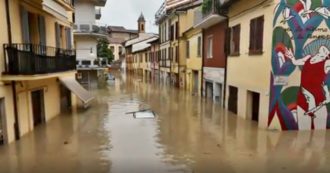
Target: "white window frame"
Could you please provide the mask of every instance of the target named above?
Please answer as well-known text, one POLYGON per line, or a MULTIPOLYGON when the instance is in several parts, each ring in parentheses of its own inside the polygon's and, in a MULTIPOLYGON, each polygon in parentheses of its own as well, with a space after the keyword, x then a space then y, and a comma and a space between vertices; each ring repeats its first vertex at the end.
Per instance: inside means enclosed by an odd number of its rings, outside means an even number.
POLYGON ((213 58, 213 35, 211 35, 207 37, 207 58, 209 58, 209 59, 213 58))

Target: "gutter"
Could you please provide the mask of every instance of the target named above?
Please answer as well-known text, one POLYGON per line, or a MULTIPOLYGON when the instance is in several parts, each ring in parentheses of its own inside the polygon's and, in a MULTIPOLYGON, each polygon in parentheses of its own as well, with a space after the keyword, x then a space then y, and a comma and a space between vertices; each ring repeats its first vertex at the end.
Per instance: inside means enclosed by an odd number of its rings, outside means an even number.
MULTIPOLYGON (((14 111, 14 118, 15 122, 14 123, 14 127, 15 139, 18 140, 20 139, 20 133, 18 117, 18 109, 17 100, 16 85, 16 81, 13 81, 11 82, 12 92, 14 111)), ((9 0, 5 0, 5 2, 6 18, 7 24, 8 39, 10 46, 12 43, 12 35, 11 24, 10 13, 9 4, 9 0)))

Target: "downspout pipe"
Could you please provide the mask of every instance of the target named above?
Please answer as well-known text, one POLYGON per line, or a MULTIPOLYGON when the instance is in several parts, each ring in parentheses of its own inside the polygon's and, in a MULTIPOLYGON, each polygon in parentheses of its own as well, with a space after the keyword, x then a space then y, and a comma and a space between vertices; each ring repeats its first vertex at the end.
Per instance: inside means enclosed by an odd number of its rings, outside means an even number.
MULTIPOLYGON (((175 36, 178 38, 176 38, 178 42, 178 49, 175 50, 179 52, 179 53, 176 52, 176 55, 179 57, 176 57, 178 61, 178 72, 177 70, 178 74, 178 79, 179 81, 177 81, 178 83, 178 88, 180 88, 180 52, 179 49, 180 51, 180 35, 179 37, 180 33, 180 30, 175 32, 177 33, 178 31, 179 34, 175 36)), ((176 15, 178 18, 178 28, 175 29, 177 30, 181 28, 179 27, 180 23, 180 15, 176 13, 176 15)))
POLYGON ((204 85, 206 85, 204 82, 204 64, 205 66, 204 61, 205 60, 204 57, 205 59, 204 52, 204 45, 205 47, 204 42, 204 37, 205 33, 203 28, 202 30, 202 51, 201 49, 202 53, 201 51, 202 57, 202 61, 201 76, 201 89, 200 93, 201 91, 201 96, 203 97, 205 96, 203 90, 204 92, 204 85))
POLYGON ((230 28, 229 27, 229 18, 227 14, 223 14, 223 13, 219 15, 226 17, 224 18, 226 18, 225 25, 226 23, 225 40, 225 68, 224 85, 224 92, 222 100, 223 98, 223 106, 225 109, 226 103, 227 86, 227 82, 228 74, 227 75, 228 68, 227 70, 228 66, 228 56, 230 53, 229 47, 230 37, 229 32, 228 32, 230 28))
MULTIPOLYGON (((11 83, 12 91, 13 102, 14 110, 14 118, 15 122, 14 123, 15 139, 18 140, 20 139, 20 132, 18 118, 18 111, 17 98, 16 85, 16 81, 12 81, 11 83)), ((9 45, 13 44, 12 43, 12 34, 10 14, 9 4, 9 0, 5 0, 6 19, 7 23, 7 32, 9 45)))
POLYGON ((226 28, 225 35, 226 33, 225 40, 225 70, 224 83, 224 87, 223 102, 223 106, 225 109, 226 102, 227 86, 227 80, 228 74, 227 75, 228 68, 227 70, 228 66, 228 56, 230 52, 229 49, 229 44, 228 46, 230 38, 229 32, 228 32, 230 28, 229 27, 229 23, 228 16, 224 16, 227 18, 225 24, 226 24, 226 28))

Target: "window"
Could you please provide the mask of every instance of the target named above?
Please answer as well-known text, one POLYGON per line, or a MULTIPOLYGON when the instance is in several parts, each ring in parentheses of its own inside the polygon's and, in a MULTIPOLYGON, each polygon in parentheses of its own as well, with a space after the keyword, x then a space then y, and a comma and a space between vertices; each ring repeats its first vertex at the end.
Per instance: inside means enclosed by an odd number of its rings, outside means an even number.
POLYGON ((173 48, 171 46, 169 49, 169 58, 172 62, 173 58, 173 48))
POLYGON ((167 23, 165 23, 164 28, 164 32, 165 30, 164 35, 164 41, 167 41, 168 40, 167 36, 168 38, 167 33, 168 35, 167 31, 168 33, 167 28, 167 23))
POLYGON ((186 41, 186 58, 189 58, 190 56, 190 45, 189 41, 190 40, 186 41))
POLYGON ((114 51, 114 46, 110 46, 110 49, 113 53, 114 51))
POLYGON ((123 50, 122 46, 119 46, 119 55, 122 55, 123 54, 123 50))
POLYGON ((233 56, 238 56, 240 51, 240 25, 237 25, 233 27, 230 30, 230 55, 233 56))
POLYGON ((176 39, 180 38, 179 37, 179 25, 178 20, 175 24, 176 35, 176 39))
POLYGON ((165 49, 164 52, 164 58, 165 60, 168 59, 167 56, 167 49, 165 49))
POLYGON ((91 65, 91 61, 87 60, 83 60, 81 61, 82 65, 91 65))
POLYGON ((197 54, 198 57, 201 57, 202 41, 201 36, 199 36, 197 42, 198 40, 197 54))
POLYGON ((175 35, 174 30, 174 25, 171 25, 170 30, 170 40, 173 41, 174 39, 174 33, 175 35))
POLYGON ((263 39, 264 21, 264 16, 262 16, 251 20, 250 25, 250 39, 249 54, 262 54, 263 46, 263 39))
POLYGON ((179 47, 177 45, 175 50, 176 52, 175 62, 178 62, 179 56, 179 47))
POLYGON ((209 36, 207 39, 207 58, 213 58, 213 36, 209 36))

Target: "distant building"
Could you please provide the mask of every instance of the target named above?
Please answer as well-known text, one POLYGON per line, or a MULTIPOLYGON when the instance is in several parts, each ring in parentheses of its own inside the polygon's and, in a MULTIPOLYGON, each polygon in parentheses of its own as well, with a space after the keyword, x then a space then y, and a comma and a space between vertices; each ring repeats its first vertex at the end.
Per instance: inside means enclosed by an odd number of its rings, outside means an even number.
POLYGON ((128 40, 124 42, 125 50, 125 58, 126 70, 130 72, 138 72, 136 73, 142 74, 146 72, 145 70, 152 69, 150 68, 146 69, 143 67, 148 67, 143 64, 147 62, 142 60, 145 59, 150 59, 147 57, 148 53, 143 51, 147 51, 145 50, 149 48, 152 46, 148 43, 150 42, 154 42, 157 38, 158 40, 158 35, 156 34, 150 33, 146 33, 145 28, 145 20, 143 15, 142 12, 138 19, 137 24, 138 22, 138 36, 134 38, 128 40), (145 54, 141 54, 142 51, 145 54))
POLYGON ((220 15, 217 6, 219 2, 218 0, 211 0, 211 8, 207 11, 203 11, 202 17, 198 23, 195 28, 203 29, 203 73, 202 94, 207 97, 219 103, 223 103, 225 90, 225 82, 226 62, 227 56, 225 51, 226 35, 225 37, 228 23, 226 17, 220 15))
POLYGON ((203 74, 202 71, 203 49, 203 36, 202 29, 196 27, 200 22, 202 14, 200 6, 202 1, 196 1, 196 2, 187 7, 185 7, 181 10, 186 9, 186 13, 181 15, 180 17, 182 21, 188 21, 186 22, 181 22, 179 26, 183 32, 181 39, 182 47, 180 50, 180 54, 186 59, 186 66, 185 75, 186 73, 185 87, 187 91, 195 95, 201 95, 202 83, 203 82, 202 78, 203 74))
POLYGON ((165 0, 158 10, 155 15, 156 23, 159 27, 160 47, 160 75, 162 83, 167 83, 181 88, 185 88, 187 60, 186 53, 187 40, 183 37, 183 33, 187 31, 188 29, 193 28, 193 16, 187 17, 187 11, 192 8, 201 4, 201 1, 195 0, 165 0))
POLYGON ((81 83, 90 86, 95 86, 100 78, 99 77, 104 75, 106 68, 104 68, 107 63, 107 59, 102 59, 102 57, 97 57, 97 40, 102 38, 107 39, 107 27, 96 23, 96 19, 100 19, 101 15, 101 11, 99 7, 105 6, 107 0, 95 0, 91 1, 79 0, 75 0, 75 18, 74 37, 74 41, 77 52, 77 65, 78 73, 77 77, 81 83))
POLYGON ((127 40, 138 37, 138 30, 130 30, 125 28, 121 26, 109 26, 108 29, 108 34, 109 47, 112 51, 114 56, 114 60, 116 64, 120 64, 122 66, 120 67, 124 69, 127 67, 126 66, 123 60, 125 55, 125 49, 123 43, 127 40))

